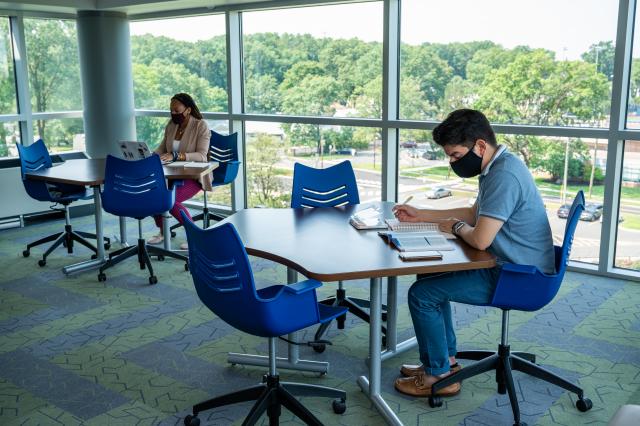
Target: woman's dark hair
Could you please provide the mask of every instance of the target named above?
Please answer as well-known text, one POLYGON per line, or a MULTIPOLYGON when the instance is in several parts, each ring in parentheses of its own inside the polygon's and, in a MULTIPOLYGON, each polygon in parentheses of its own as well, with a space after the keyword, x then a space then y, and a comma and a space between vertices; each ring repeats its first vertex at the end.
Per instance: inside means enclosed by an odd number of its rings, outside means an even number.
POLYGON ((452 145, 462 145, 471 148, 478 139, 482 139, 494 147, 497 146, 495 134, 486 116, 480 111, 469 109, 459 109, 450 113, 444 121, 434 128, 432 133, 433 139, 439 146, 452 145))
POLYGON ((185 93, 176 93, 171 99, 172 101, 175 100, 181 103, 186 107, 191 109, 190 115, 198 119, 203 119, 202 115, 193 99, 189 94, 185 93))

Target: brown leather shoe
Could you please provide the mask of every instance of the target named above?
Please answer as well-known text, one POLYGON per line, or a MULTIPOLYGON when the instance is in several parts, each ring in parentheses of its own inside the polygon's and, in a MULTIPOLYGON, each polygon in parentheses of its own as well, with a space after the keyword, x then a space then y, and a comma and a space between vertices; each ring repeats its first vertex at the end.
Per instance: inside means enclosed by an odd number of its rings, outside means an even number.
MULTIPOLYGON (((395 388, 400 392, 407 395, 419 397, 427 397, 431 395, 431 385, 440 379, 438 376, 428 376, 423 373, 416 376, 396 379, 395 384, 395 388)), ((457 395, 461 389, 461 384, 456 382, 438 391, 436 395, 445 397, 457 395)))
MULTIPOLYGON (((413 377, 425 373, 422 365, 403 364, 401 367, 400 372, 404 377, 413 377)), ((452 374, 458 371, 463 367, 459 363, 455 363, 455 364, 451 366, 450 371, 452 374)))

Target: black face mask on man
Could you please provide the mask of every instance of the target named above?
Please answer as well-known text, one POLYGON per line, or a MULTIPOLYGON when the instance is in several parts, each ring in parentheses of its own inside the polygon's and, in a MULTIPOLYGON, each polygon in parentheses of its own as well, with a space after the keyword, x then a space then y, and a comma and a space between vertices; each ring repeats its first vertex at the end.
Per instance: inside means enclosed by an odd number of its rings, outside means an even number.
POLYGON ((455 174, 463 178, 470 178, 479 175, 481 172, 482 161, 482 157, 477 155, 473 150, 475 143, 464 156, 455 161, 450 163, 450 165, 455 174))

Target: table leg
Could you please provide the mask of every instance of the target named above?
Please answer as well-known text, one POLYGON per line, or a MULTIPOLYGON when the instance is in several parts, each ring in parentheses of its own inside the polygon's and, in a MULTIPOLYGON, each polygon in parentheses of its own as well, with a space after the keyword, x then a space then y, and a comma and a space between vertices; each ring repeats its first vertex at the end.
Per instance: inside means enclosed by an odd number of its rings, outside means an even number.
MULTIPOLYGON (((288 344, 288 358, 276 357, 276 367, 282 369, 305 371, 314 372, 324 374, 328 373, 329 363, 325 362, 306 360, 299 359, 299 349, 298 345, 288 344)), ((232 353, 228 353, 228 363, 235 364, 260 366, 269 367, 269 360, 267 356, 250 354, 232 353)), ((297 272, 291 268, 287 268, 287 282, 290 284, 297 282, 297 272)), ((297 332, 289 334, 287 338, 292 341, 297 341, 297 332)))
POLYGON ((94 198, 94 213, 96 228, 96 241, 97 255, 96 259, 82 262, 66 266, 62 269, 65 274, 70 274, 99 268, 105 261, 104 238, 102 218, 102 210, 99 186, 93 186, 94 198))
POLYGON ((402 425, 402 423, 393 411, 384 400, 380 392, 381 370, 381 355, 380 351, 381 341, 381 301, 382 297, 381 284, 381 278, 371 278, 370 285, 370 328, 369 332, 370 336, 369 347, 369 377, 361 376, 358 379, 358 384, 362 390, 369 398, 386 422, 391 425, 402 425))
POLYGON ((162 225, 164 240, 164 249, 167 250, 171 250, 171 237, 169 225, 169 218, 170 216, 168 211, 162 214, 162 225))
POLYGON ((397 342, 397 329, 398 307, 397 294, 398 296, 397 277, 388 277, 387 308, 386 349, 381 354, 381 360, 384 361, 417 346, 417 341, 415 337, 410 338, 400 343, 397 342))

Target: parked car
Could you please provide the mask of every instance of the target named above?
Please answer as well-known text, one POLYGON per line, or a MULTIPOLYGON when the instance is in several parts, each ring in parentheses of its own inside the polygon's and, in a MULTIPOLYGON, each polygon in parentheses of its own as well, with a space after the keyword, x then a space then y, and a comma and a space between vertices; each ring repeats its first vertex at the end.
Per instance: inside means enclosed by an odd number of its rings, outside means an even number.
POLYGON ((571 205, 569 204, 563 204, 558 208, 557 213, 558 218, 566 219, 568 216, 571 205))
POLYGON ((580 216, 580 220, 587 221, 595 221, 601 218, 603 209, 603 204, 588 203, 585 205, 585 209, 580 216))
POLYGON ((343 148, 335 151, 336 154, 341 155, 346 155, 355 156, 356 154, 356 149, 352 148, 343 148))
POLYGON ((428 191, 427 192, 427 198, 432 199, 439 199, 445 197, 452 196, 452 191, 446 188, 435 188, 435 189, 428 191))
POLYGON ((417 148, 417 146, 418 146, 416 141, 404 141, 400 143, 400 147, 403 148, 417 148))
POLYGON ((422 155, 423 158, 429 160, 437 160, 438 158, 437 153, 433 151, 425 151, 422 155))

